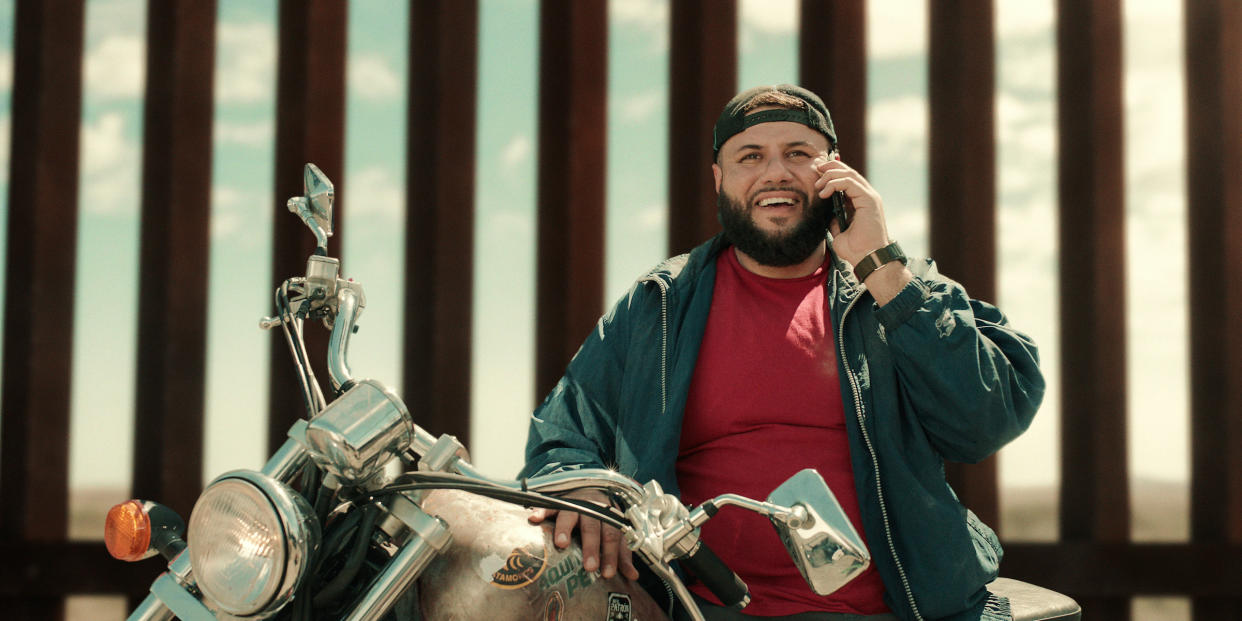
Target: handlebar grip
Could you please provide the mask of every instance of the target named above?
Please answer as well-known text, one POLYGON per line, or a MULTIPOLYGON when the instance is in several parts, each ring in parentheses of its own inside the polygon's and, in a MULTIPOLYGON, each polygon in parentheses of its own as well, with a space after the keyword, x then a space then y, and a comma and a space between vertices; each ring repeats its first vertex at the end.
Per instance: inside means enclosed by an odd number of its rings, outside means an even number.
POLYGON ((724 606, 739 609, 743 608, 750 603, 749 588, 701 539, 693 551, 680 562, 690 571, 714 594, 718 597, 724 606))

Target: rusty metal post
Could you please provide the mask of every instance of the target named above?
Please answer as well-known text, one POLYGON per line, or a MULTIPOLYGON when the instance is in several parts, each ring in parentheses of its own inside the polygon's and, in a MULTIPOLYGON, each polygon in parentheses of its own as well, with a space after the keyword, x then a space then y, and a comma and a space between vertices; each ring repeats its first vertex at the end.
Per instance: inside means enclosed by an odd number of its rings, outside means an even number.
POLYGON ((187 516, 201 488, 206 342, 206 331, 212 147, 213 91, 216 1, 178 0, 151 3, 148 8, 148 61, 144 129, 141 263, 133 486, 135 497, 156 499, 187 516))
POLYGON ((476 0, 446 3, 427 0, 411 1, 409 108, 409 137, 407 147, 407 202, 404 395, 410 410, 419 412, 419 424, 437 434, 450 433, 469 446, 474 227, 474 213, 478 4, 476 0))
POLYGON ((716 215, 716 195, 709 167, 713 161, 712 146, 712 128, 726 102, 733 97, 737 89, 737 0, 671 0, 671 57, 669 98, 669 211, 668 242, 670 256, 686 252, 721 230, 716 215))
MULTIPOLYGON (((973 298, 996 302, 996 192, 994 106, 995 78, 993 0, 972 0, 964 2, 929 2, 930 24, 929 92, 930 124, 930 248, 942 271, 962 283, 973 298)), ((946 476, 962 500, 987 524, 999 526, 996 457, 990 457, 977 465, 946 464, 946 476)))
MULTIPOLYGON (((1057 39, 1058 49, 1060 316, 1062 347, 1062 482, 1060 504, 1061 539, 1066 542, 1127 542, 1130 530, 1126 440, 1125 236, 1121 8, 1119 0, 1058 1, 1057 39)), ((1080 599, 1094 619, 1129 619, 1129 598, 1080 599)))
POLYGON ((536 394, 544 395, 557 383, 565 367, 601 313, 603 303, 607 76, 607 2, 600 0, 542 0, 541 9, 539 100, 539 128, 537 329, 536 394))
MULTIPOLYGON (((1232 0, 1186 0, 1185 11, 1187 143, 1187 178, 1189 217, 1189 309, 1193 309, 1190 330, 1192 432, 1191 533, 1193 543, 1222 546, 1242 544, 1242 382, 1242 238, 1242 97, 1242 5, 1232 0), (1203 311, 1220 320, 1204 320, 1203 311)), ((1194 619, 1242 618, 1242 599, 1200 596, 1193 601, 1194 619)))
MULTIPOLYGON (((335 241, 340 239, 344 188, 344 155, 345 65, 348 4, 331 0, 281 0, 279 12, 279 46, 274 210, 273 289, 289 277, 305 274, 307 257, 316 249, 313 237, 302 223, 285 209, 286 199, 303 194, 303 164, 313 162, 335 183, 336 195, 334 214, 335 241)), ((270 349, 268 446, 273 451, 284 442, 287 429, 306 413, 282 333, 274 329, 270 349)), ((306 322, 306 345, 318 379, 328 395, 327 371, 323 363, 329 334, 319 322, 306 322)), ((341 257, 340 241, 330 243, 330 255, 341 257)))
MULTIPOLYGON (((16 4, 13 90, 8 207, 2 413, 0 417, 0 492, 6 502, 0 513, 0 534, 6 543, 63 541, 67 534, 71 365, 77 231, 78 166, 84 14, 83 0, 21 0, 16 4)), ((59 616, 64 604, 59 597, 30 598, 24 597, 0 600, 7 619, 42 619, 59 616)), ((51 570, 42 564, 55 559, 40 559, 23 568, 27 575, 51 570)))
POLYGON ((832 116, 842 154, 842 159, 865 175, 866 171, 866 118, 867 96, 866 15, 866 2, 862 0, 802 0, 799 45, 799 72, 802 85, 823 98, 832 116))

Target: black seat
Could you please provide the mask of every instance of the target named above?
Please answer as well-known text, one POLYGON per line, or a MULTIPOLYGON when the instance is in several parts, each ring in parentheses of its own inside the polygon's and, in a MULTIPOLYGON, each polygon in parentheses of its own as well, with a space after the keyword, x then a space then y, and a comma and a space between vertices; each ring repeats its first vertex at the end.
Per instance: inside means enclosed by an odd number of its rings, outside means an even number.
POLYGON ((1014 621, 1081 621, 1081 607, 1074 599, 1054 591, 1031 584, 1008 578, 998 578, 987 586, 988 590, 995 594, 1009 599, 1014 621))

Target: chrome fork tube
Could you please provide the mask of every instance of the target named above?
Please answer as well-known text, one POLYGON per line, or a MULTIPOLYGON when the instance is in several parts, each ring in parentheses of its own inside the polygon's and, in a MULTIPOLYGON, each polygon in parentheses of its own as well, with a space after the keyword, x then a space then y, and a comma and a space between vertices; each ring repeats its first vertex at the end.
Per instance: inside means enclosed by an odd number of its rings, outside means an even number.
POLYGON ((148 594, 141 604, 129 615, 127 621, 172 621, 174 618, 174 614, 155 594, 148 594))
POLYGON ((398 553, 389 561, 381 573, 373 579, 362 598, 354 606, 346 621, 378 621, 386 615, 401 596, 405 593, 431 561, 450 545, 451 537, 446 524, 440 519, 423 512, 412 503, 404 510, 399 509, 393 513, 411 528, 409 538, 398 553))

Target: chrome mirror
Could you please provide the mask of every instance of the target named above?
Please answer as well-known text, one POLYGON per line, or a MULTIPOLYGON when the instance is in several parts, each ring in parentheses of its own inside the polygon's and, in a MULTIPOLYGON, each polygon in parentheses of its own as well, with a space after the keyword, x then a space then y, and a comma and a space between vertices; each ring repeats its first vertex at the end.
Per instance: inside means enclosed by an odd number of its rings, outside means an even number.
POLYGON ((792 558, 807 582, 818 595, 829 595, 863 572, 870 564, 870 555, 863 541, 819 473, 811 468, 799 472, 778 487, 767 499, 769 503, 791 508, 798 517, 789 521, 773 518, 772 522, 792 558))
POLYGON ((334 185, 318 167, 311 163, 307 163, 304 168, 304 196, 290 198, 287 203, 288 209, 299 216, 315 235, 320 254, 327 254, 327 238, 333 235, 332 215, 334 198, 334 185))

